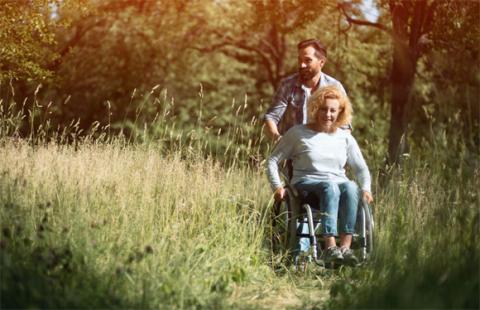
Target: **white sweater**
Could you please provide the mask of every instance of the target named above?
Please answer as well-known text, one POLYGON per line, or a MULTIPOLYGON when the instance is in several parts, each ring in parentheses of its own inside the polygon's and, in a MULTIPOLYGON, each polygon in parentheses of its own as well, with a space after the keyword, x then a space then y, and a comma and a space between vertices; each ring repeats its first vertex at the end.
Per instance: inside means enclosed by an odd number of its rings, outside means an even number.
POLYGON ((285 159, 291 159, 293 166, 293 175, 291 181, 293 185, 304 179, 312 179, 337 183, 342 183, 350 180, 346 176, 344 167, 347 163, 353 170, 362 190, 371 192, 371 179, 369 171, 356 140, 349 131, 345 130, 339 129, 334 133, 328 133, 318 132, 310 129, 305 125, 298 125, 288 130, 278 143, 271 155, 268 159, 266 165, 268 178, 273 190, 279 187, 283 186, 279 176, 278 168, 278 164, 285 159))

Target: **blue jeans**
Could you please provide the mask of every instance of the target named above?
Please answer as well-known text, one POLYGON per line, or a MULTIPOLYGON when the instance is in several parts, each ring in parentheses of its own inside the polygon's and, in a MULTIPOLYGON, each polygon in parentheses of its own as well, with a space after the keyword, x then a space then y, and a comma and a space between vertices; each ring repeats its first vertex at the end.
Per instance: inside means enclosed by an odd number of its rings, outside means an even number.
MULTIPOLYGON (((359 189, 355 182, 349 181, 337 184, 332 182, 320 181, 310 179, 306 179, 294 184, 295 188, 300 192, 304 191, 315 194, 318 199, 319 205, 312 207, 320 210, 321 214, 322 231, 321 232, 323 236, 334 236, 338 235, 337 228, 337 218, 339 218, 338 225, 339 232, 345 234, 353 234, 355 230, 356 217, 359 198, 359 189)), ((295 252, 302 251, 308 251, 310 244, 309 238, 303 237, 299 239, 299 243, 295 252)), ((305 223, 300 223, 298 229, 303 233, 308 234, 308 225, 305 223)))

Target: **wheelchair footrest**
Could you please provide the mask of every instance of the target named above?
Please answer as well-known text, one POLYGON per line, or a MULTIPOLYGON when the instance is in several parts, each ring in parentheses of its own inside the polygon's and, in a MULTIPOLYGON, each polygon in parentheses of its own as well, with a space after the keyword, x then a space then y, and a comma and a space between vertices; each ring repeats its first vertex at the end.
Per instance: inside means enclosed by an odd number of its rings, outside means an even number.
POLYGON ((308 234, 297 234, 297 237, 310 237, 310 235, 308 234))

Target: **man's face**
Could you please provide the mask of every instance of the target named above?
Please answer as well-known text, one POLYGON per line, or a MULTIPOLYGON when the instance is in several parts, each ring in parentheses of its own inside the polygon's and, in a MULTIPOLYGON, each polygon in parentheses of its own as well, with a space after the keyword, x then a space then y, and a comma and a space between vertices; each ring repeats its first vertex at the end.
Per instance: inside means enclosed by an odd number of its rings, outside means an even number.
POLYGON ((298 61, 299 71, 300 77, 302 81, 307 81, 313 79, 316 75, 320 73, 322 68, 325 63, 325 59, 319 58, 315 55, 315 48, 311 46, 298 50, 298 61))

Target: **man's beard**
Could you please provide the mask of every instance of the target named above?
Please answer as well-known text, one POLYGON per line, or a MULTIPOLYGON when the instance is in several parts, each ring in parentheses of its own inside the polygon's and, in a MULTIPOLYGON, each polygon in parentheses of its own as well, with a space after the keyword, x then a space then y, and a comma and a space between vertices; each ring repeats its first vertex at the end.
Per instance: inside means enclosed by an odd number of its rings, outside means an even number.
POLYGON ((299 72, 300 80, 303 82, 309 81, 309 80, 313 79, 313 77, 318 73, 309 69, 300 69, 299 72))

